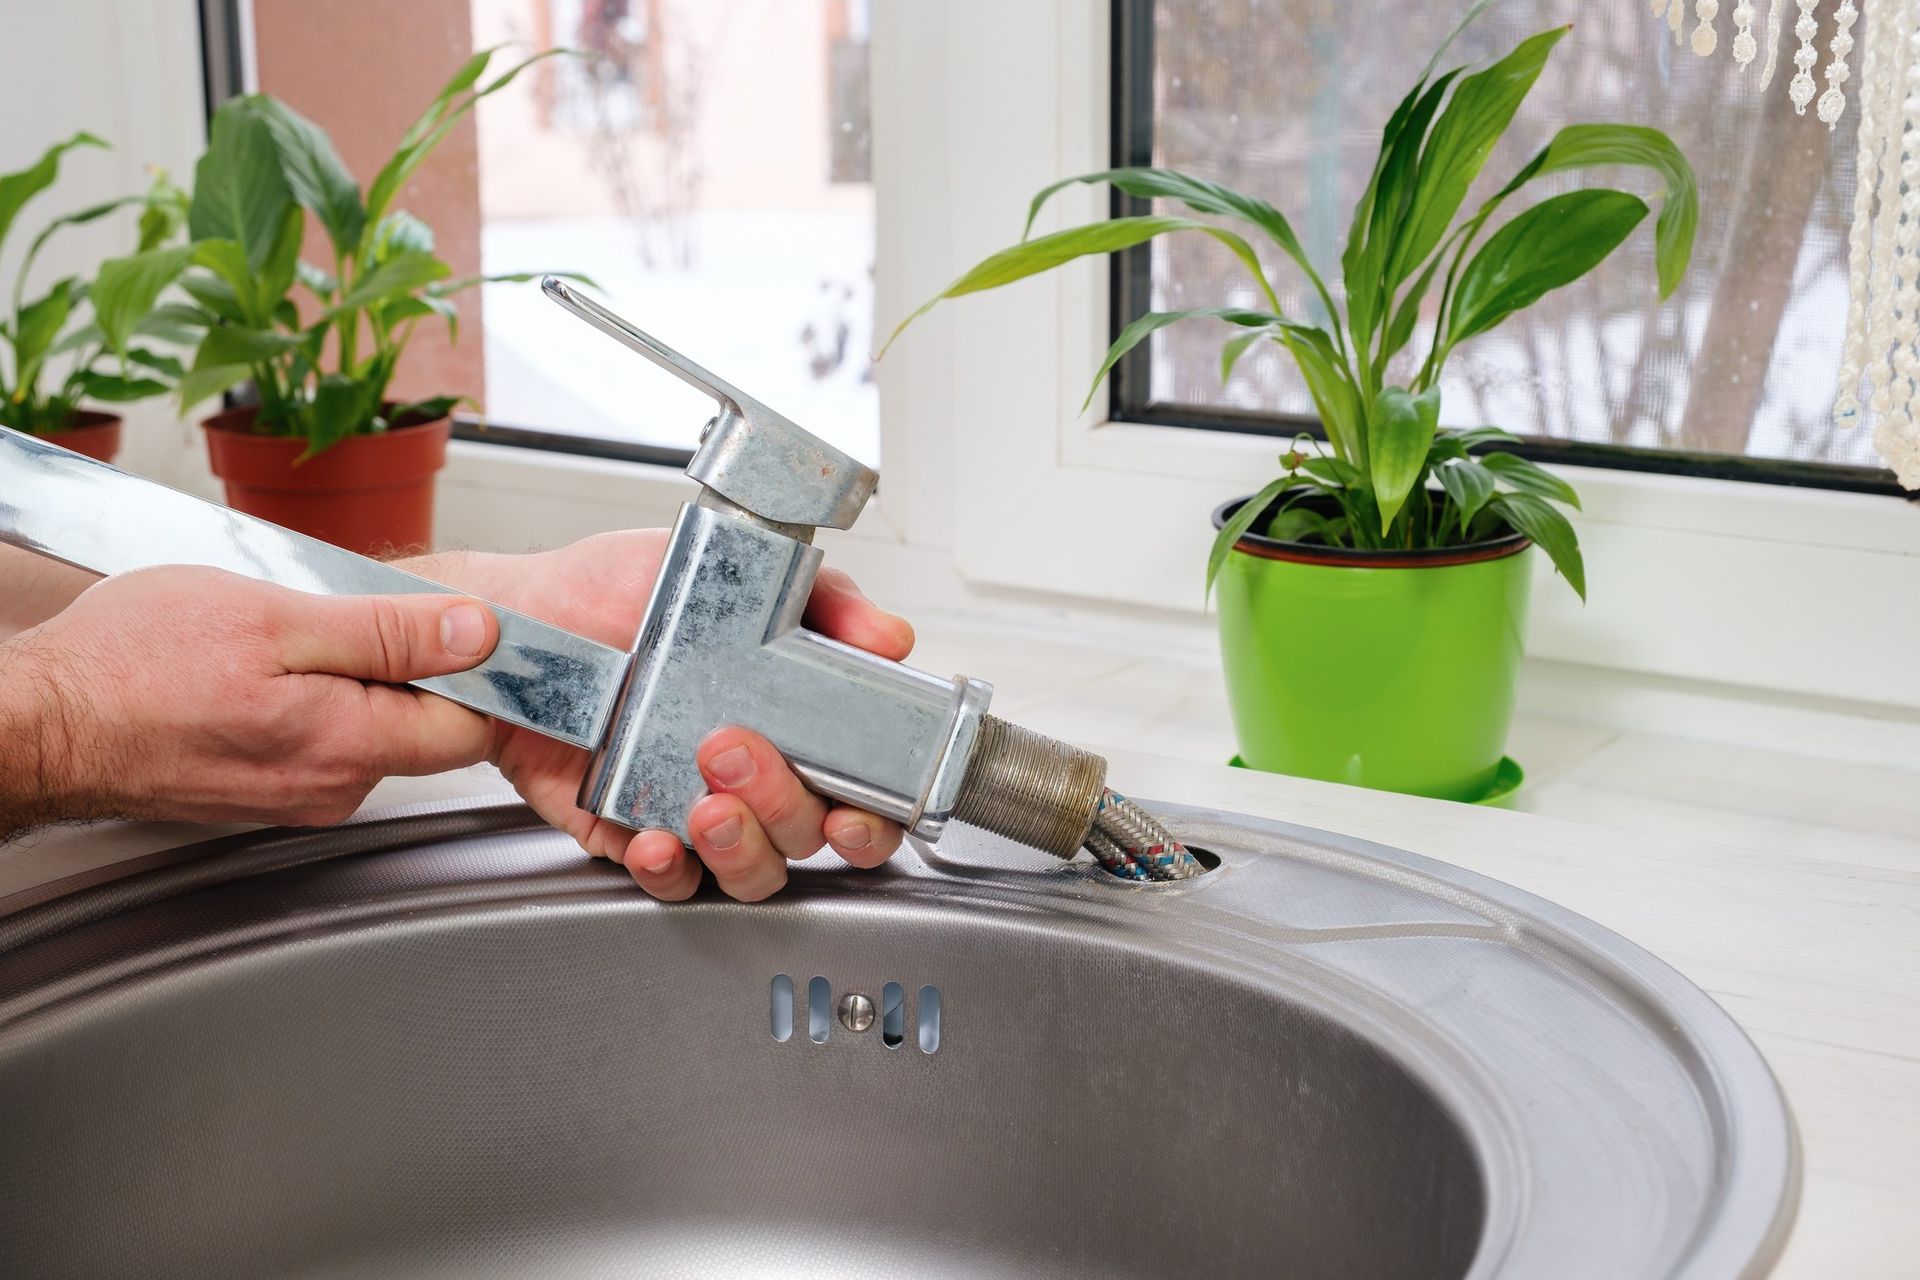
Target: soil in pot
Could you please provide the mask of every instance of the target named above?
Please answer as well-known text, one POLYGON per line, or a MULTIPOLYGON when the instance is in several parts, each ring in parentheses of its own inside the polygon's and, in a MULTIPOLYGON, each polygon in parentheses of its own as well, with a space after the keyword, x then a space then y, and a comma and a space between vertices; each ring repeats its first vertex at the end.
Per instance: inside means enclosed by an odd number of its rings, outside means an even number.
POLYGON ((255 407, 247 406, 215 415, 204 422, 212 470, 223 480, 229 507, 359 553, 380 556, 420 552, 430 545, 436 475, 445 460, 451 424, 446 417, 396 426, 386 432, 353 436, 302 462, 305 440, 254 432, 255 407))
MULTIPOLYGON (((1419 551, 1373 552, 1286 542, 1248 533, 1235 545, 1215 584, 1224 667, 1242 760, 1252 768, 1455 800, 1476 800, 1496 782, 1512 715, 1531 588, 1531 542, 1517 534, 1470 546, 1419 551)), ((1233 501, 1214 513, 1219 528, 1241 503, 1233 501)))

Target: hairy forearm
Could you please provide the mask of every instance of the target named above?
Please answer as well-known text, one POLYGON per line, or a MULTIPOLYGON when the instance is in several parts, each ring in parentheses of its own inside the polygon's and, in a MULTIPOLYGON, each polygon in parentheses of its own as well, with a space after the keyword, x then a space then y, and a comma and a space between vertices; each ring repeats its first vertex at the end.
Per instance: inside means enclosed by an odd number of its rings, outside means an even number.
POLYGON ((73 708, 62 690, 52 664, 29 635, 0 643, 0 843, 33 827, 54 821, 90 816, 78 792, 72 766, 76 746, 73 708))
POLYGON ((0 643, 46 620, 62 610, 87 587, 99 579, 97 575, 9 545, 0 545, 0 643))

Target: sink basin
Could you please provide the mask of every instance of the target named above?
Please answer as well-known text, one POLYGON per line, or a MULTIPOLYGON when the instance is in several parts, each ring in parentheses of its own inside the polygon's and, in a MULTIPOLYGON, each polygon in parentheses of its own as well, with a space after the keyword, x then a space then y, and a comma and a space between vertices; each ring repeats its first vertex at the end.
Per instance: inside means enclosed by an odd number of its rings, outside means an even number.
POLYGON ((816 857, 774 902, 655 904, 514 805, 446 806, 319 832, 266 832, 216 841, 0 918, 0 1273, 19 1276, 816 1274, 837 1275, 1731 1276, 1763 1273, 1785 1242, 1799 1169, 1790 1118, 1764 1061, 1711 999, 1642 950, 1576 916, 1501 884, 1406 853, 1277 823, 1157 805, 1180 836, 1218 857, 1218 869, 1180 886, 1131 886, 964 828, 871 874, 816 857))

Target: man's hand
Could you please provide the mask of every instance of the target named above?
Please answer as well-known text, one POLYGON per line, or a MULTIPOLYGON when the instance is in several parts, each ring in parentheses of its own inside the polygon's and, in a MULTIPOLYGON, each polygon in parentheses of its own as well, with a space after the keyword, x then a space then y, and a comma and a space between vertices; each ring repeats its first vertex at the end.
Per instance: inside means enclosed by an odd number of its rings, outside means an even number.
MULTIPOLYGON (((662 831, 635 833, 598 819, 575 804, 587 753, 522 729, 497 724, 491 756, 536 812, 577 840, 588 853, 621 862, 644 890, 664 900, 685 899, 698 888, 702 861, 726 893, 745 902, 765 898, 786 884, 788 859, 805 859, 826 845, 855 866, 876 867, 897 849, 903 835, 898 824, 857 809, 833 806, 807 790, 774 748, 759 735, 737 728, 721 728, 701 745, 697 759, 711 791, 691 812, 690 827, 699 861, 690 858, 676 835, 662 831)), ((526 556, 462 555, 423 558, 402 567, 622 649, 631 645, 667 544, 664 531, 646 530, 597 535, 552 552, 526 556)), ((827 568, 819 574, 805 618, 812 629, 891 659, 904 659, 914 643, 911 626, 869 603, 845 574, 827 568)))
POLYGON ((382 776, 421 775, 478 763, 494 743, 494 722, 439 697, 399 686, 406 681, 471 668, 491 651, 499 635, 493 611, 473 601, 450 596, 330 597, 301 594, 209 568, 165 567, 119 575, 91 586, 62 611, 0 647, 0 836, 42 821, 108 817, 327 824, 349 817, 382 776))

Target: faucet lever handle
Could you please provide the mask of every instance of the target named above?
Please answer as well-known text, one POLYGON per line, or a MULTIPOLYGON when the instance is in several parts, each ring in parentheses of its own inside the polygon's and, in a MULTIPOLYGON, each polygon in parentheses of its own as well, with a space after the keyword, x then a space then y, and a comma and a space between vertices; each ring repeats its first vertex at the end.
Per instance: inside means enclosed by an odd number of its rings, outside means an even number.
POLYGON ((720 408, 686 470, 690 477, 738 506, 766 520, 786 525, 850 529, 877 484, 877 473, 705 369, 551 275, 542 280, 542 290, 565 309, 716 400, 720 408))

